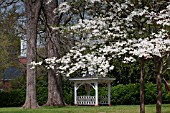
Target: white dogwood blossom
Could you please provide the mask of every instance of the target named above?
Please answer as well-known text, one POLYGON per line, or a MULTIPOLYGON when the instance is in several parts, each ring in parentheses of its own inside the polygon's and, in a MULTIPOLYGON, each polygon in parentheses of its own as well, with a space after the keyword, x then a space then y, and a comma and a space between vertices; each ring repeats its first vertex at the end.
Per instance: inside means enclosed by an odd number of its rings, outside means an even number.
POLYGON ((46 4, 48 4, 52 2, 52 0, 48 0, 46 4))
POLYGON ((68 11, 70 8, 70 7, 67 2, 65 2, 61 3, 58 7, 58 11, 61 13, 64 13, 68 11))
MULTIPOLYGON (((62 74, 69 76, 77 72, 84 76, 88 73, 92 75, 95 74, 98 76, 106 76, 109 71, 113 70, 115 66, 112 63, 114 59, 121 59, 123 63, 128 63, 135 62, 137 58, 143 58, 147 59, 152 58, 155 56, 162 57, 166 52, 170 52, 170 39, 169 34, 167 29, 170 25, 170 4, 168 1, 166 8, 158 12, 152 10, 151 11, 147 5, 143 8, 136 8, 134 4, 127 0, 124 2, 119 3, 107 2, 100 2, 100 0, 92 0, 91 2, 92 4, 96 2, 102 4, 102 8, 105 8, 108 4, 110 8, 106 10, 102 10, 100 15, 94 16, 94 17, 86 15, 84 19, 80 18, 78 22, 71 26, 67 26, 66 29, 72 34, 76 34, 80 38, 84 38, 78 42, 66 55, 59 59, 55 58, 49 58, 44 61, 48 64, 47 68, 58 68, 62 74), (156 31, 146 28, 150 25, 154 25, 155 23, 162 27, 156 31), (61 66, 56 67, 57 62, 61 66)), ((64 3, 60 5, 60 12, 64 12, 69 10, 71 6, 64 2, 64 3)), ((88 3, 86 7, 88 10, 88 3)))
POLYGON ((53 13, 58 15, 64 13, 68 12, 70 8, 70 5, 68 5, 68 2, 64 2, 60 3, 58 7, 53 10, 53 13))
POLYGON ((35 69, 36 66, 42 65, 43 62, 41 61, 37 63, 38 62, 33 61, 33 63, 32 61, 30 65, 32 66, 31 69, 35 69))
POLYGON ((102 1, 100 0, 90 0, 91 3, 100 2, 102 1))
POLYGON ((170 26, 170 17, 169 19, 170 13, 170 6, 169 4, 166 8, 166 9, 160 11, 160 12, 156 17, 155 15, 155 20, 157 20, 157 24, 159 24, 165 26, 170 26))

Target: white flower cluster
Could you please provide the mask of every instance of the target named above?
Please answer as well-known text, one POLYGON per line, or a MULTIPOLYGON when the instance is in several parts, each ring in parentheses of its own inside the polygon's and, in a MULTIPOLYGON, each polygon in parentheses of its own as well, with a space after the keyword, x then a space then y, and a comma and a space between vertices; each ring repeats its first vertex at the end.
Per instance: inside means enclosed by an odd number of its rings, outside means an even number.
POLYGON ((70 7, 70 5, 68 5, 68 2, 61 2, 63 3, 59 4, 58 8, 55 8, 53 11, 53 13, 58 14, 65 13, 69 11, 70 7))
POLYGON ((62 65, 58 68, 63 71, 63 73, 66 71, 68 71, 66 76, 69 76, 73 73, 79 70, 81 70, 80 74, 81 73, 84 76, 88 73, 92 75, 96 74, 100 76, 106 76, 106 74, 110 71, 108 70, 112 70, 114 67, 109 64, 109 60, 105 58, 103 54, 103 56, 97 56, 98 52, 87 53, 86 55, 86 49, 85 47, 80 48, 82 49, 75 50, 77 49, 73 50, 70 50, 70 52, 62 58, 61 57, 61 61, 62 65), (84 52, 85 54, 83 54, 84 52))
POLYGON ((98 31, 103 29, 106 25, 106 24, 103 20, 103 18, 94 18, 93 20, 85 19, 84 20, 80 19, 78 24, 77 24, 73 26, 71 26, 71 30, 76 30, 81 28, 82 29, 87 31, 90 30, 95 30, 93 31, 97 30, 98 30, 98 31))
POLYGON ((48 69, 54 69, 56 65, 59 61, 56 57, 53 57, 45 59, 45 63, 48 65, 44 66, 48 69))
POLYGON ((36 66, 42 65, 43 62, 42 61, 37 63, 34 61, 33 62, 32 61, 30 65, 32 66, 31 69, 35 69, 36 66))
POLYGON ((91 3, 100 2, 102 1, 100 0, 90 0, 91 3))
POLYGON ((67 2, 65 2, 61 3, 58 7, 58 11, 61 13, 65 13, 69 11, 70 7, 67 2))
POLYGON ((52 0, 48 0, 46 4, 48 4, 52 2, 52 0))
POLYGON ((159 24, 165 26, 170 26, 170 5, 168 5, 165 10, 160 11, 160 14, 159 12, 158 16, 155 17, 155 20, 157 20, 157 24, 159 24))
POLYGON ((144 14, 148 14, 147 7, 144 8, 146 9, 135 9, 135 10, 131 12, 131 14, 127 16, 126 20, 131 21, 133 21, 133 17, 136 16, 143 16, 144 14))
MULTIPOLYGON (((169 1, 166 8, 158 13, 147 10, 150 8, 146 7, 143 9, 139 8, 139 9, 134 8, 131 12, 131 8, 135 6, 127 0, 123 3, 112 3, 108 4, 113 6, 106 12, 102 15, 93 18, 89 18, 82 20, 80 19, 78 23, 74 25, 69 27, 69 30, 77 33, 88 34, 84 40, 79 44, 77 45, 64 56, 60 59, 54 58, 50 58, 46 60, 47 65, 48 64, 47 68, 59 68, 60 72, 69 76, 74 73, 78 72, 85 76, 87 73, 92 74, 96 74, 102 76, 106 76, 109 71, 114 69, 114 66, 110 64, 112 64, 113 59, 117 58, 121 59, 125 63, 136 62, 136 57, 148 59, 148 58, 152 58, 155 56, 162 57, 165 52, 170 52, 170 38, 168 33, 169 31, 165 28, 170 26, 170 8, 169 1), (156 20, 156 23, 163 27, 156 32, 152 31, 150 33, 145 33, 147 29, 145 27, 139 30, 138 31, 134 21, 136 18, 147 26, 147 24, 153 24, 156 20), (130 6, 130 13, 124 17, 125 14, 122 12, 126 9, 127 11, 130 6), (58 62, 60 65, 59 67, 55 67, 58 62), (88 42, 88 44, 83 44, 83 42, 86 43, 88 42)), ((69 10, 69 5, 67 8, 67 3, 63 3, 60 9, 64 10, 65 9, 69 10)), ((100 0, 93 0, 92 3, 97 2, 102 3, 100 0)), ((103 2, 103 6, 103 7, 107 5, 107 2, 103 2)))

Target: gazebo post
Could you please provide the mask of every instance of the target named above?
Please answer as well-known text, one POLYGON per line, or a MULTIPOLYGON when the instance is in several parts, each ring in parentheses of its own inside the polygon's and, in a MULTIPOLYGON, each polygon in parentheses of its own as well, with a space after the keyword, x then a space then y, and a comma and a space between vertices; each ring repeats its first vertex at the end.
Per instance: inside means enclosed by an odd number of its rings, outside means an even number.
POLYGON ((110 89, 111 85, 110 84, 110 80, 108 83, 108 105, 111 106, 110 99, 110 89))
POLYGON ((78 83, 74 82, 74 104, 77 105, 77 84, 78 83))
POLYGON ((99 106, 98 101, 98 82, 96 82, 95 85, 95 106, 99 106))

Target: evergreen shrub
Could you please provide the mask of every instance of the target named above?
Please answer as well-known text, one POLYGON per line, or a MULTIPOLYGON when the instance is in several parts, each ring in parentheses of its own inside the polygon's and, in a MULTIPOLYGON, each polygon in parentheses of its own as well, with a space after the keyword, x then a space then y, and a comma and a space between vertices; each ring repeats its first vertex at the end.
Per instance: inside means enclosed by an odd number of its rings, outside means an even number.
POLYGON ((1 91, 0 94, 0 107, 15 107, 22 106, 24 104, 25 98, 25 91, 23 90, 12 90, 9 92, 1 91))
MULTIPOLYGON (((112 87, 111 92, 111 101, 112 105, 139 105, 140 103, 140 84, 129 84, 125 85, 119 84, 119 85, 112 87)), ((145 97, 145 104, 156 104, 157 96, 157 86, 156 84, 148 83, 146 84, 145 85, 145 91, 144 89, 145 97)), ((162 92, 163 104, 167 104, 170 103, 170 92, 165 91, 165 88, 163 83, 162 88, 162 92)))

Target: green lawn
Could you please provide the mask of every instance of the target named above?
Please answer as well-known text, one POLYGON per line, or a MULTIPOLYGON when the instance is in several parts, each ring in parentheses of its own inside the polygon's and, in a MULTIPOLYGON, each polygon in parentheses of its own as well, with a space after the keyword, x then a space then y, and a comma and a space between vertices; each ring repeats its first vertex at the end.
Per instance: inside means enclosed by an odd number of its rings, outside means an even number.
MULTIPOLYGON (((99 107, 91 106, 74 106, 58 107, 41 107, 38 109, 22 109, 21 107, 17 107, 11 108, 13 107, 7 108, 0 108, 0 113, 139 113, 139 105, 120 105, 116 106, 97 106, 99 107)), ((155 113, 155 105, 147 105, 145 111, 146 109, 146 113, 155 113)), ((170 113, 170 104, 167 104, 162 106, 162 113, 170 113)))

